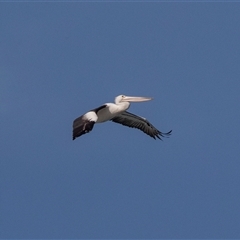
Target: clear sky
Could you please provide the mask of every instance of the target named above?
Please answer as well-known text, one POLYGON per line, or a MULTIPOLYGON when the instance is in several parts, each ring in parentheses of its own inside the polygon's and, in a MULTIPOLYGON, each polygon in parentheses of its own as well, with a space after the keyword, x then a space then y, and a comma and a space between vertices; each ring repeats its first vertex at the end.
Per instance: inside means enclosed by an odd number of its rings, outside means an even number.
POLYGON ((155 3, 126 2, 88 3, 79 2, 63 3, 2 3, 0 5, 0 111, 1 120, 0 201, 0 238, 240 238, 240 126, 240 3, 155 3), (153 97, 154 101, 132 104, 129 111, 145 117, 162 132, 173 130, 172 136, 162 141, 153 139, 140 131, 110 122, 95 125, 92 132, 72 141, 72 123, 75 118, 104 103, 112 102, 118 94, 153 97))

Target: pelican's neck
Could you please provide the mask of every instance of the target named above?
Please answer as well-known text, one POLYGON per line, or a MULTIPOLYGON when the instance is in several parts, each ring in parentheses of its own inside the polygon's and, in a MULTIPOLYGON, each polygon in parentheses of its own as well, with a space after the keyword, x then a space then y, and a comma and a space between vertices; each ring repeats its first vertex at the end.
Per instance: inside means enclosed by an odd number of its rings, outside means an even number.
POLYGON ((128 102, 119 102, 121 103, 117 102, 115 104, 117 105, 119 109, 123 111, 127 110, 130 106, 130 103, 128 102))
POLYGON ((115 104, 117 107, 119 111, 123 111, 127 110, 130 106, 130 102, 124 101, 121 100, 126 96, 122 95, 120 95, 116 97, 115 100, 115 104))

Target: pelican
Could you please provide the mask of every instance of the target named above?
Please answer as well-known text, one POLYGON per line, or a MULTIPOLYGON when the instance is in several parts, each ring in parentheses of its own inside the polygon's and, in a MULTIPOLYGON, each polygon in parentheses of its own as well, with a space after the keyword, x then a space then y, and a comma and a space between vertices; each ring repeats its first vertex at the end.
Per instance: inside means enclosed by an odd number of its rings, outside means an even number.
POLYGON ((130 106, 130 102, 140 102, 149 101, 153 98, 145 97, 136 97, 130 96, 120 95, 115 98, 115 103, 106 103, 99 107, 94 109, 75 119, 73 123, 73 140, 78 137, 89 132, 93 129, 95 123, 100 123, 108 121, 112 121, 132 128, 136 128, 142 131, 146 134, 155 139, 157 138, 163 140, 160 138, 171 135, 172 130, 166 133, 162 132, 157 129, 145 118, 138 116, 126 111, 130 106))

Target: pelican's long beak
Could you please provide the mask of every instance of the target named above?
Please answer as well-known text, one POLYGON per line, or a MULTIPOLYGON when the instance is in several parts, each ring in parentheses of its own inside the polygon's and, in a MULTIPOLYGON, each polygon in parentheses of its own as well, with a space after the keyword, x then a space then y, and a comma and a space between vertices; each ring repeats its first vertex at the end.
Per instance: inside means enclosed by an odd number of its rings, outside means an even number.
POLYGON ((127 102, 141 102, 148 101, 152 100, 152 98, 146 97, 137 97, 129 96, 125 96, 122 100, 122 101, 127 102))

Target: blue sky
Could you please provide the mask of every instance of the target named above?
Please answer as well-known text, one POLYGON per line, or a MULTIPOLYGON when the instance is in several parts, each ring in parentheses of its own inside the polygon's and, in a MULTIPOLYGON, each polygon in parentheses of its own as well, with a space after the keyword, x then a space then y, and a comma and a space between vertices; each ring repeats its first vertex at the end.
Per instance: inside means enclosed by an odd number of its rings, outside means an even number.
POLYGON ((240 173, 239 123, 240 83, 240 5, 236 3, 123 3, 119 2, 97 3, 0 3, 0 114, 1 118, 0 219, 0 238, 240 238, 240 173), (132 104, 129 111, 145 117, 162 132, 173 130, 172 136, 164 141, 156 141, 140 131, 110 122, 96 125, 92 132, 72 141, 72 121, 87 111, 106 102, 112 102, 118 94, 155 97, 151 102, 132 104))

